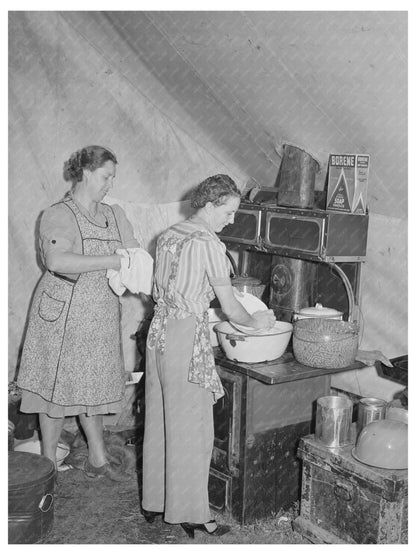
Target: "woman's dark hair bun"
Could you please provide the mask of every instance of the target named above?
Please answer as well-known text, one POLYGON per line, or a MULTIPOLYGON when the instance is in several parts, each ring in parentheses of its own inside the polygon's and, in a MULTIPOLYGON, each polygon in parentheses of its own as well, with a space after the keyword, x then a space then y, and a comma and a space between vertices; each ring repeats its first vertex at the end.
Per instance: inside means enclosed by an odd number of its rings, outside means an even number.
POLYGON ((83 180, 83 170, 86 169, 93 171, 102 166, 109 160, 115 163, 116 165, 117 161, 115 154, 109 149, 95 145, 85 147, 73 153, 64 164, 63 173, 64 180, 72 182, 74 184, 83 180))
POLYGON ((82 181, 83 175, 83 168, 79 164, 79 157, 76 155, 79 153, 75 153, 75 155, 72 155, 64 164, 64 170, 63 175, 65 181, 76 182, 82 181))

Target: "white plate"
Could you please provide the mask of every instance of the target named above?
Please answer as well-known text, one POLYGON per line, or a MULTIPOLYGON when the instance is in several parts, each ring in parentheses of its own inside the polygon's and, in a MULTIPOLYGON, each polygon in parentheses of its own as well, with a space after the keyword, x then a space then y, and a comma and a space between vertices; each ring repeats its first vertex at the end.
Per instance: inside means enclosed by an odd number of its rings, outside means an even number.
MULTIPOLYGON (((240 294, 234 293, 235 297, 250 315, 254 313, 254 312, 268 310, 268 306, 264 303, 256 296, 246 292, 240 294)), ((232 321, 230 321, 231 325, 240 331, 246 334, 255 335, 264 335, 269 333, 273 333, 272 329, 267 330, 263 328, 264 329, 257 329, 239 324, 232 321)))
POLYGON ((253 314, 254 312, 268 310, 268 306, 264 303, 256 296, 246 292, 239 294, 235 294, 235 298, 242 304, 245 309, 249 314, 253 314))

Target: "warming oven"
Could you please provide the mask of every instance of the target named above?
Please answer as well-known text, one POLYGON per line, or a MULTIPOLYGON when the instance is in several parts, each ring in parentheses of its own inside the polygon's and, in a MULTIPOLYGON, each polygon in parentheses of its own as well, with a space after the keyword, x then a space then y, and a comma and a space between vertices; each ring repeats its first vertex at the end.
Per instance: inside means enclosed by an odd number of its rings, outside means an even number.
POLYGON ((320 210, 310 210, 277 206, 266 206, 243 203, 236 214, 234 224, 225 227, 220 235, 222 241, 230 245, 250 247, 254 250, 280 255, 315 261, 333 262, 352 261, 358 262, 365 260, 368 226, 368 215, 358 215, 320 210))

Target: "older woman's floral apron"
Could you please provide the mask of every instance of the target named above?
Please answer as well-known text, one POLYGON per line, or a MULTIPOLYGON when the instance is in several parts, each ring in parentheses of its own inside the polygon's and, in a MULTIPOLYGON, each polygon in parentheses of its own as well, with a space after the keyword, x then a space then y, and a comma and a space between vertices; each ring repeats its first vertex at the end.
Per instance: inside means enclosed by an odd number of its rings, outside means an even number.
MULTIPOLYGON (((121 343, 119 298, 110 289, 105 270, 81 273, 75 281, 49 272, 43 275, 34 294, 19 372, 18 385, 22 388, 38 394, 49 402, 64 406, 81 405, 94 406, 117 401, 123 398, 125 379, 121 343)), ((106 226, 97 225, 84 216, 72 199, 62 201, 74 213, 82 238, 84 255, 112 255, 121 245, 121 238, 112 208, 106 204, 102 205, 107 222, 106 226)))

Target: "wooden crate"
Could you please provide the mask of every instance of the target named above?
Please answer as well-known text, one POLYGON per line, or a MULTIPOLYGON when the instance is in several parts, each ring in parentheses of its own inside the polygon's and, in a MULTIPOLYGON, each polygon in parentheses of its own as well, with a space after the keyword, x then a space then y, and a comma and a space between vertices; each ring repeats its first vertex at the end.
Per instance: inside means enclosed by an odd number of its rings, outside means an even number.
POLYGON ((406 544, 408 540, 407 526, 408 516, 408 483, 407 470, 383 470, 363 464, 355 460, 351 454, 352 445, 341 449, 330 450, 311 435, 301 439, 298 450, 298 455, 302 460, 302 483, 300 516, 294 521, 294 529, 314 543, 399 544, 406 544))

